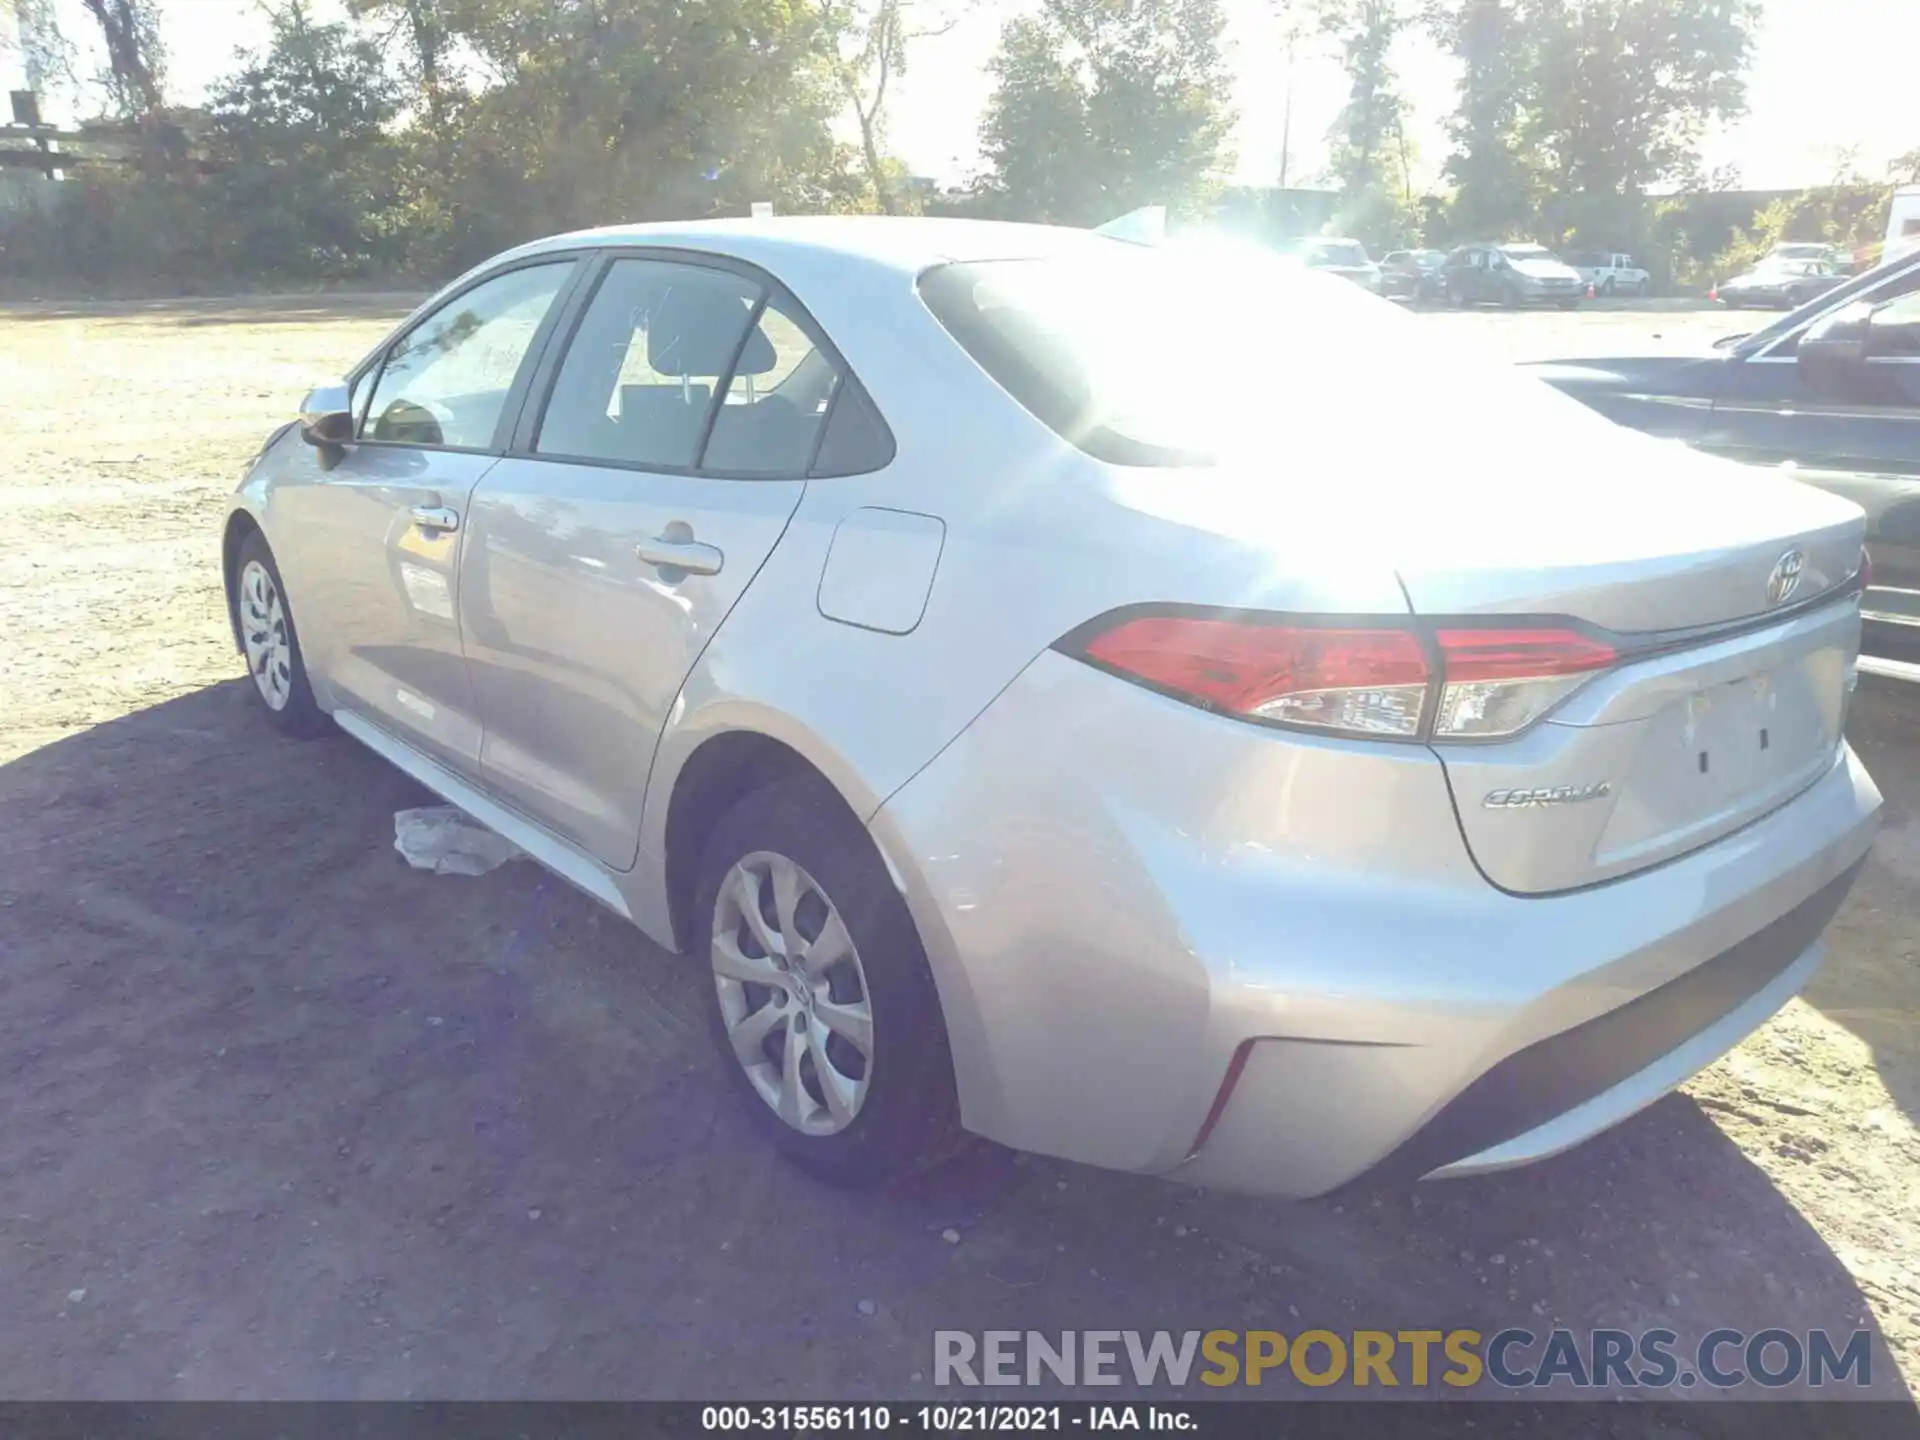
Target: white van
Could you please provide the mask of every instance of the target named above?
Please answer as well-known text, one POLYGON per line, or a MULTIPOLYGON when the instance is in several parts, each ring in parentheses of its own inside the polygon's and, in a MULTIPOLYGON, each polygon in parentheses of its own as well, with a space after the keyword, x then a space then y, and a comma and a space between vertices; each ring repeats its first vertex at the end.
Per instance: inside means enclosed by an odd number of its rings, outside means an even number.
POLYGON ((1920 185, 1900 187, 1895 191, 1891 204, 1885 245, 1882 256, 1883 262, 1920 247, 1920 185))

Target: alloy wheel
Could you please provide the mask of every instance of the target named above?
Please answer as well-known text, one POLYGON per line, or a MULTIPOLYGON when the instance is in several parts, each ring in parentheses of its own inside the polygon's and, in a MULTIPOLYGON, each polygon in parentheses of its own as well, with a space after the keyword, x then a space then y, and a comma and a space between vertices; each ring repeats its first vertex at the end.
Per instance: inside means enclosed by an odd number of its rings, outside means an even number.
POLYGON ((239 581, 239 617, 244 652, 253 680, 267 706, 275 712, 285 710, 292 693, 292 648, 285 605, 274 578, 263 564, 256 560, 247 562, 239 581))
POLYGON ((732 1053, 761 1099, 792 1129, 806 1135, 831 1135, 846 1129, 859 1114, 871 1089, 874 1047, 870 994, 860 957, 840 913, 818 882, 789 857, 765 851, 745 855, 725 876, 714 902, 710 955, 721 1015, 732 1053))

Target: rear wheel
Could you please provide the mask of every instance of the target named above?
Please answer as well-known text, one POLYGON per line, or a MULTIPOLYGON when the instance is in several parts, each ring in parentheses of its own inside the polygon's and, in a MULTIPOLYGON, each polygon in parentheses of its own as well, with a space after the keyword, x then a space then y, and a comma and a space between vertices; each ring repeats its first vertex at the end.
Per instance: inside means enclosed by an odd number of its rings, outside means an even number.
POLYGON ((850 1187, 885 1182, 943 1159, 963 1142, 947 1037, 933 979, 913 921, 865 830, 824 783, 810 777, 780 783, 747 796, 719 822, 703 857, 696 905, 715 985, 714 1032, 751 1116, 784 1155, 822 1180, 850 1187))
POLYGON ((1601 296, 1611 297, 1616 292, 1616 280, 1609 275, 1601 284, 1597 292, 1601 296))
POLYGON ((292 612, 274 558, 263 536, 256 530, 242 541, 237 556, 232 604, 235 624, 255 690, 270 722, 285 733, 306 739, 326 732, 328 719, 316 704, 307 675, 292 612))

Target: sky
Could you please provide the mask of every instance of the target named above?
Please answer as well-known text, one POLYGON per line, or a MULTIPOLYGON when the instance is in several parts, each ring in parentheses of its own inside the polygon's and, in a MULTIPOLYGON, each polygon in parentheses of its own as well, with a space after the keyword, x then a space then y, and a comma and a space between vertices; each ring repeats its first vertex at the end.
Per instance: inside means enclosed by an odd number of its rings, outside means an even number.
MULTIPOLYGON (((1894 156, 1920 145, 1920 0, 1766 0, 1749 77, 1749 115, 1709 137, 1704 156, 1708 168, 1731 165, 1750 189, 1794 188, 1826 180, 1849 150, 1870 177, 1894 156)), ((1297 50, 1290 87, 1280 24, 1269 0, 1225 0, 1238 123, 1236 181, 1273 184, 1279 173, 1289 87, 1292 91, 1289 183, 1310 184, 1326 159, 1325 135, 1345 99, 1344 81, 1332 56, 1313 42, 1297 50)), ((959 18, 948 32, 917 41, 890 103, 890 147, 915 173, 959 184, 980 168, 976 131, 989 86, 986 69, 1001 23, 1034 0, 916 0, 931 17, 948 11, 959 18)), ((190 103, 233 64, 235 49, 262 43, 268 26, 260 0, 161 0, 170 95, 190 103)), ((1423 36, 1408 34, 1393 57, 1412 110, 1409 132, 1417 147, 1416 180, 1431 183, 1447 153, 1442 124, 1453 100, 1454 68, 1423 36)), ((76 0, 56 0, 68 35, 90 37, 91 22, 76 0)), ((10 88, 20 83, 18 56, 0 53, 0 75, 10 88)), ((80 57, 83 74, 99 66, 97 52, 80 57)), ((338 12, 339 0, 318 0, 316 13, 338 12)), ((67 118, 71 107, 59 106, 49 118, 67 118)))

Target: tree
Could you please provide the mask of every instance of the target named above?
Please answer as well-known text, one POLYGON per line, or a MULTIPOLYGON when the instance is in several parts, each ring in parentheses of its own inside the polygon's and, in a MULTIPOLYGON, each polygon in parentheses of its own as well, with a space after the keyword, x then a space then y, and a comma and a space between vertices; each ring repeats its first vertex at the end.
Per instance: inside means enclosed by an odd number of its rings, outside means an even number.
POLYGON ((1232 115, 1224 98, 1229 82, 1223 49, 1224 20, 1218 0, 1043 0, 1038 13, 1007 21, 990 68, 994 83, 980 135, 989 170, 984 182, 1005 214, 1076 224, 1095 224, 1148 203, 1190 207, 1211 190, 1226 162, 1232 115))
POLYGON ((1407 0, 1319 0, 1318 17, 1320 31, 1334 42, 1349 83, 1349 96, 1328 136, 1332 146, 1327 173, 1341 192, 1341 227, 1375 243, 1386 244, 1401 239, 1401 208, 1410 203, 1409 151, 1405 136, 1406 107, 1392 63, 1393 46, 1415 17, 1407 0))
POLYGON ((743 212, 751 200, 772 200, 780 209, 831 210, 854 208, 862 196, 851 150, 835 141, 829 127, 839 99, 832 72, 831 33, 818 6, 785 0, 628 0, 561 4, 546 0, 459 0, 444 8, 451 44, 489 80, 470 95, 456 96, 458 141, 437 164, 418 164, 409 204, 441 240, 435 267, 475 260, 508 244, 570 226, 743 212))
POLYGON ((1525 0, 1519 16, 1532 35, 1532 63, 1522 135, 1536 153, 1554 201, 1546 218, 1564 228, 1619 221, 1620 201, 1638 202, 1656 184, 1688 185, 1699 179, 1699 144, 1709 123, 1737 117, 1745 110, 1745 77, 1760 0, 1525 0))
POLYGON ((439 135, 447 131, 450 80, 449 59, 457 20, 452 9, 457 0, 348 0, 348 13, 358 22, 388 22, 378 42, 384 54, 391 47, 400 49, 409 57, 398 66, 400 84, 419 92, 428 129, 439 135))
POLYGON ((164 67, 164 51, 160 36, 157 7, 153 0, 81 0, 85 10, 98 22, 108 59, 108 69, 104 78, 110 100, 124 117, 135 118, 157 115, 164 107, 161 83, 164 67))
POLYGON ((1537 174, 1521 125, 1532 99, 1533 40, 1519 12, 1519 0, 1442 0, 1427 12, 1427 24, 1443 48, 1460 63, 1456 108, 1446 124, 1453 150, 1443 170, 1455 189, 1450 219, 1453 228, 1464 238, 1501 236, 1529 221, 1534 211, 1537 174))
POLYGON ((313 24, 304 0, 289 0, 273 15, 270 46, 218 85, 210 98, 210 149, 220 177, 213 199, 221 213, 220 235, 246 269, 345 275, 394 258, 381 247, 380 227, 394 206, 388 162, 391 145, 384 131, 395 110, 393 89, 374 43, 355 37, 345 24, 313 24))
POLYGON ((922 0, 823 0, 824 14, 835 45, 835 77, 859 130, 862 159, 878 210, 891 215, 904 208, 900 187, 900 166, 886 155, 886 117, 890 83, 906 70, 912 42, 949 32, 959 20, 958 6, 922 0))

